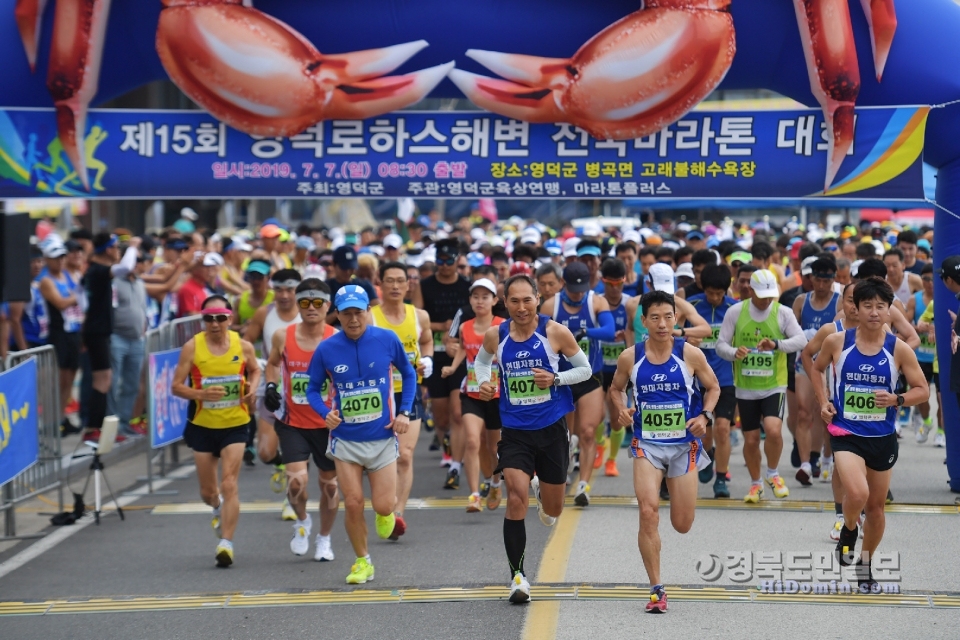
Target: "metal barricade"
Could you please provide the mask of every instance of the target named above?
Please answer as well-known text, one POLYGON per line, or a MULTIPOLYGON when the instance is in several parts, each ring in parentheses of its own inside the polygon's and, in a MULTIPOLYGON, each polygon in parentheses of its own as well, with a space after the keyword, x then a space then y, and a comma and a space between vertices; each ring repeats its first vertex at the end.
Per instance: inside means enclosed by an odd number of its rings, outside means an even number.
POLYGON ((181 347, 198 333, 202 330, 202 315, 195 315, 188 317, 177 319, 170 323, 169 328, 170 334, 167 349, 173 349, 181 347))
POLYGON ((37 403, 39 438, 39 454, 37 463, 5 485, 0 496, 0 511, 5 511, 4 538, 16 538, 15 505, 40 494, 56 489, 58 493, 59 512, 63 512, 63 487, 61 449, 59 382, 59 369, 54 347, 48 345, 9 354, 3 364, 7 370, 31 358, 37 358, 37 403))

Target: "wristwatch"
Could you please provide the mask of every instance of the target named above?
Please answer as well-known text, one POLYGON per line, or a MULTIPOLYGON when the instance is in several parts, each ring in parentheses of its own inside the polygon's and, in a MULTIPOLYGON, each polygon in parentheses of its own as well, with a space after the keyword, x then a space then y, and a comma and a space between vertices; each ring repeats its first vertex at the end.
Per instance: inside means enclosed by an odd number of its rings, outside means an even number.
POLYGON ((706 410, 703 410, 700 415, 703 415, 707 420, 707 425, 705 426, 711 427, 713 426, 715 418, 714 412, 706 410))
POLYGON ((412 415, 412 411, 407 411, 403 410, 405 411, 399 411, 397 415, 400 416, 406 417, 407 419, 411 419, 412 415))
POLYGON ((560 385, 559 380, 559 376, 556 372, 552 372, 554 376, 553 385, 551 386, 557 387, 561 386, 560 385))
POLYGON ((905 401, 905 397, 901 394, 897 394, 896 398, 897 400, 897 407, 902 407, 905 401))

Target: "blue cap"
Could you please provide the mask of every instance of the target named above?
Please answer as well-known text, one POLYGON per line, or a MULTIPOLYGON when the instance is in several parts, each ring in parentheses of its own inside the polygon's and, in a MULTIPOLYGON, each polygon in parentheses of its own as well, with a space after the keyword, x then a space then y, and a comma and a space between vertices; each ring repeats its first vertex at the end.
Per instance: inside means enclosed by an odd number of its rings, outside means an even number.
POLYGON ((271 269, 271 265, 265 261, 261 260, 251 260, 246 268, 246 272, 251 273, 257 273, 265 276, 269 275, 271 269))
POLYGON ((181 218, 176 221, 173 225, 174 229, 181 233, 192 233, 195 231, 195 227, 194 223, 187 219, 181 218))
POLYGON ((931 249, 930 242, 924 238, 917 241, 917 247, 922 248, 929 252, 931 249))
POLYGON ((260 226, 274 225, 278 227, 284 228, 282 224, 278 219, 274 217, 270 217, 262 222, 260 226))
POLYGON ((686 236, 686 240, 702 240, 705 238, 704 234, 700 231, 695 229, 690 231, 686 236))
POLYGON ((599 247, 590 245, 579 248, 578 247, 577 254, 578 257, 587 255, 599 257, 601 256, 601 251, 599 247))
POLYGON ((721 241, 717 236, 712 236, 707 240, 706 245, 707 248, 712 248, 716 247, 720 245, 721 241))
POLYGON ((546 242, 545 245, 546 250, 552 255, 558 255, 562 254, 562 245, 560 241, 555 239, 551 239, 546 242))
POLYGON ((354 308, 366 310, 369 306, 369 297, 365 290, 359 285, 348 284, 341 287, 335 296, 334 305, 339 312, 350 308, 354 308))
POLYGON ((486 259, 483 253, 477 252, 472 252, 467 255, 467 259, 468 265, 472 268, 479 267, 485 264, 486 259))

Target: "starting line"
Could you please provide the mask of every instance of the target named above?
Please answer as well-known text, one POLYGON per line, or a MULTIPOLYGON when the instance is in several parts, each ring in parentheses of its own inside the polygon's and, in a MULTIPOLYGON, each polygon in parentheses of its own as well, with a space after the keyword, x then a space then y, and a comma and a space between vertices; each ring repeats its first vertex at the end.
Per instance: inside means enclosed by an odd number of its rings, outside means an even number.
MULTIPOLYGON (((172 611, 356 604, 388 604, 446 602, 507 601, 510 590, 500 586, 478 586, 464 588, 402 589, 278 592, 265 591, 236 593, 75 599, 28 602, 0 602, 0 616, 26 616, 157 611, 172 611)), ((671 601, 740 603, 745 604, 787 604, 896 607, 901 608, 960 608, 960 593, 905 593, 893 595, 789 594, 763 593, 756 589, 732 587, 667 586, 671 601)), ((589 585, 550 584, 532 586, 531 594, 532 601, 646 601, 649 596, 647 589, 631 585, 589 585)))

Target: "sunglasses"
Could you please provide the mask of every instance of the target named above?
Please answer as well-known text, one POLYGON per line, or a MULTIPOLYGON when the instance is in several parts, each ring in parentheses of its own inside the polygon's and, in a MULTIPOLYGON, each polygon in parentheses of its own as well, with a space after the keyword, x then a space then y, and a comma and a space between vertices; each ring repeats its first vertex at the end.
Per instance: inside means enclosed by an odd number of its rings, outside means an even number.
POLYGON ((456 262, 456 257, 441 258, 437 257, 436 264, 440 266, 453 266, 456 262))
POLYGON ((311 305, 311 303, 314 308, 318 309, 322 308, 326 301, 321 299, 307 299, 306 298, 298 300, 298 304, 299 308, 304 309, 308 309, 311 305))
POLYGON ((333 265, 333 261, 331 260, 322 260, 318 262, 320 265, 325 267, 329 267, 333 265))
POLYGON ((932 276, 922 276, 922 281, 927 282, 931 282, 934 280, 932 276))
POLYGON ((204 314, 202 317, 203 322, 208 323, 223 323, 229 320, 230 316, 224 314, 208 315, 204 314))
POLYGON ((625 278, 616 279, 612 279, 602 278, 602 282, 603 282, 612 286, 617 286, 621 285, 625 283, 625 278))
POLYGON ((833 246, 826 246, 822 248, 825 249, 823 250, 831 252, 836 251, 840 248, 836 245, 831 245, 833 246))

